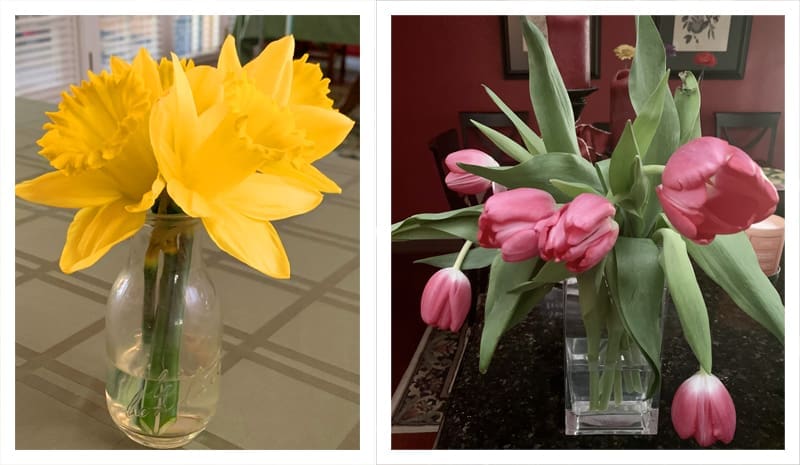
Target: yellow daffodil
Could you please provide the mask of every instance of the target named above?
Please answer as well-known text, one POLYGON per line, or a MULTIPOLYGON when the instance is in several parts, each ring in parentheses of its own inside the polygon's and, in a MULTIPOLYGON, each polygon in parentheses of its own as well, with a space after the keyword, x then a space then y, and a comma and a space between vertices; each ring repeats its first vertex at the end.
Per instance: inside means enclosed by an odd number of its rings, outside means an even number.
POLYGON ((627 44, 621 44, 613 50, 618 59, 623 60, 632 60, 635 54, 635 47, 627 44))
POLYGON ((215 68, 201 66, 184 71, 173 54, 174 83, 171 91, 154 105, 150 121, 150 133, 156 158, 167 185, 168 194, 188 215, 200 218, 213 241, 224 251, 265 274, 278 278, 288 278, 290 273, 289 262, 276 230, 270 222, 306 212, 316 207, 321 202, 322 194, 294 177, 257 171, 268 157, 284 150, 271 148, 285 143, 294 128, 288 112, 274 103, 263 107, 256 118, 232 110, 222 91, 223 73, 215 68), (254 143, 250 133, 273 141, 267 146, 254 143))
POLYGON ((249 124, 246 130, 253 142, 265 148, 266 156, 258 170, 283 177, 292 177, 322 192, 340 193, 341 189, 335 183, 314 167, 312 163, 328 154, 344 140, 354 124, 349 118, 333 108, 333 101, 327 97, 329 79, 324 79, 318 64, 307 63, 307 55, 293 61, 294 40, 291 35, 270 43, 260 55, 242 67, 237 56, 233 36, 228 36, 223 45, 217 67, 223 74, 225 81, 225 97, 231 107, 257 121, 264 120, 264 115, 280 111, 286 111, 284 126, 280 132, 263 124, 249 124))
POLYGON ((158 97, 140 70, 157 67, 146 52, 138 55, 132 65, 113 57, 111 73, 104 71, 97 75, 90 72, 88 80, 82 82, 80 87, 72 86, 72 96, 64 92, 57 112, 47 113, 52 122, 45 124, 46 133, 37 143, 43 148, 40 152, 58 170, 16 185, 16 194, 26 200, 50 206, 79 209, 68 229, 66 241, 60 260, 61 270, 68 274, 91 266, 116 244, 133 235, 144 224, 146 212, 164 187, 150 144, 148 122, 152 101, 158 97))

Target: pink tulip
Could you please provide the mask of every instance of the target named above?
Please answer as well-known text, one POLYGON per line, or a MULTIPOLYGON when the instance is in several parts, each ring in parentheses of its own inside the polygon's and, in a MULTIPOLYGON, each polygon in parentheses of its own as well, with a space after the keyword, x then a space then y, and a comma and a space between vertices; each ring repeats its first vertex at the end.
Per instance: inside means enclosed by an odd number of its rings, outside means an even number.
POLYGON ((478 241, 483 248, 500 248, 503 260, 507 262, 518 262, 534 257, 539 253, 537 235, 534 228, 537 223, 553 215, 555 211, 555 201, 549 193, 541 190, 530 188, 518 188, 494 194, 487 200, 479 220, 478 241))
POLYGON ((473 195, 485 192, 491 186, 491 181, 465 171, 456 164, 459 163, 489 167, 495 167, 499 166, 496 160, 487 154, 481 151, 472 149, 466 149, 450 153, 444 161, 450 171, 444 179, 449 189, 462 194, 473 195))
POLYGON ((675 394, 672 402, 671 415, 673 425, 675 430, 682 439, 686 439, 693 435, 699 446, 708 447, 718 440, 727 444, 731 442, 734 436, 736 425, 736 416, 735 407, 731 397, 725 387, 716 376, 700 371, 682 383, 675 394))
POLYGON ((585 271, 597 264, 613 248, 620 229, 614 220, 615 208, 606 198, 593 194, 585 193, 577 196, 569 203, 565 205, 553 216, 537 224, 535 232, 538 236, 540 256, 546 260, 564 261, 567 269, 578 274, 585 271))
POLYGON ((463 272, 454 268, 443 268, 436 272, 428 281, 423 291, 421 301, 421 315, 426 324, 454 332, 459 331, 465 320, 471 306, 471 283, 463 272))
POLYGON ((682 235, 701 245, 709 244, 717 234, 730 234, 739 232, 768 217, 774 212, 778 201, 778 195, 774 186, 763 174, 762 170, 746 153, 723 140, 713 137, 702 137, 693 140, 682 146, 670 157, 662 176, 662 184, 655 189, 665 213, 673 225, 682 235))

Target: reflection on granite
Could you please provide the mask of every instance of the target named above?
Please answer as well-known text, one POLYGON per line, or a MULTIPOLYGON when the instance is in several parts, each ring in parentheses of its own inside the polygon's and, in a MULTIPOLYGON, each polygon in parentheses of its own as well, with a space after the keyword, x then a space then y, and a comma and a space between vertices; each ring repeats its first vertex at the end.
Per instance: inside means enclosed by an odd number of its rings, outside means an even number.
MULTIPOLYGON (((674 431, 670 418, 670 404, 677 387, 697 370, 698 365, 682 335, 680 324, 671 302, 666 316, 662 352, 662 384, 658 435, 649 436, 564 436, 564 362, 563 317, 560 307, 558 292, 550 295, 525 321, 510 331, 501 341, 487 374, 478 373, 480 326, 473 331, 450 397, 436 447, 442 449, 596 449, 611 448, 656 449, 699 448, 693 439, 681 440, 674 431)), ((773 336, 743 313, 719 287, 698 270, 698 276, 708 310, 712 334, 714 372, 729 390, 737 409, 737 428, 734 440, 728 445, 717 443, 714 448, 784 449, 784 348, 773 336)), ((783 279, 776 286, 783 297, 783 279)))

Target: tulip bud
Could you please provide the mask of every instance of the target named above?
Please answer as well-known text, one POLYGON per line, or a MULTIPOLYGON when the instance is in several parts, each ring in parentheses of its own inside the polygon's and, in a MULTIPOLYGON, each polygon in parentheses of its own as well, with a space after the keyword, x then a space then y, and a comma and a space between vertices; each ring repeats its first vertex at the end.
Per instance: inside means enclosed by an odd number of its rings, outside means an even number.
POLYGON ((494 194, 487 200, 479 220, 478 241, 483 248, 501 248, 503 261, 512 262, 523 261, 539 254, 538 240, 534 228, 537 223, 551 216, 555 211, 555 201, 549 193, 541 190, 530 188, 518 188, 494 194))
POLYGON ((563 261, 569 271, 580 273, 589 269, 601 261, 604 256, 614 247, 620 228, 613 219, 616 209, 606 198, 593 194, 585 193, 577 196, 569 203, 563 206, 556 214, 536 226, 539 243, 539 255, 546 260, 563 261))
POLYGON ((700 371, 682 383, 676 392, 672 401, 671 414, 672 422, 675 430, 683 440, 693 436, 699 445, 707 447, 719 440, 727 444, 731 442, 734 436, 736 425, 736 416, 735 407, 731 397, 726 388, 716 376, 700 371))
POLYGON ((499 166, 496 160, 487 154, 481 151, 472 149, 466 149, 450 153, 444 161, 450 171, 446 176, 445 181, 448 187, 452 190, 461 194, 474 195, 485 192, 491 185, 491 181, 476 175, 467 172, 458 166, 457 163, 462 163, 490 167, 495 167, 499 166))
POLYGON ((471 283, 463 272, 454 268, 443 268, 438 271, 430 278, 423 291, 421 301, 421 315, 424 322, 429 325, 454 332, 458 332, 463 324, 469 311, 471 303, 471 283))
POLYGON ((745 152, 721 139, 713 137, 702 137, 693 140, 682 146, 670 157, 662 176, 662 184, 656 187, 656 192, 666 215, 674 227, 685 237, 701 245, 709 244, 717 234, 731 234, 739 232, 768 217, 774 212, 778 201, 778 195, 774 186, 763 174, 762 170, 745 152))

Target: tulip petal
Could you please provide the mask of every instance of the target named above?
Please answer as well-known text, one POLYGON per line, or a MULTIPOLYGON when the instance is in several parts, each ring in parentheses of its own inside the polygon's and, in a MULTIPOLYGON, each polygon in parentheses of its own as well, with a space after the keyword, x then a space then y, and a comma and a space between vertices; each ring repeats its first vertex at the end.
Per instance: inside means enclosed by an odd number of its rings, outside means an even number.
POLYGON ((296 117, 296 123, 299 128, 306 131, 306 138, 313 142, 313 145, 302 152, 302 157, 309 162, 313 162, 327 155, 342 143, 354 125, 354 121, 337 110, 330 110, 308 105, 296 105, 291 108, 292 112, 296 117))
POLYGON ((469 173, 463 173, 451 172, 446 175, 445 181, 448 188, 456 192, 469 195, 475 195, 485 192, 491 185, 491 181, 469 173))
POLYGON ((280 105, 285 107, 289 102, 289 97, 291 92, 293 69, 292 61, 294 50, 294 37, 290 35, 272 42, 254 59, 245 65, 244 69, 250 77, 254 79, 259 89, 266 95, 270 97, 280 105))
POLYGON ((460 173, 466 173, 462 168, 458 166, 458 163, 491 167, 495 167, 499 166, 498 162, 491 156, 479 150, 473 149, 463 149, 449 154, 445 159, 445 163, 447 167, 451 172, 460 173))
POLYGON ((212 216, 203 218, 203 223, 209 235, 219 248, 239 260, 266 275, 280 279, 288 279, 290 275, 290 266, 287 255, 276 230, 272 224, 266 221, 256 220, 234 211, 220 208, 215 210, 212 216))
POLYGON ((526 260, 534 257, 539 254, 537 236, 534 230, 532 228, 524 230, 521 230, 503 242, 501 247, 502 259, 506 262, 517 262, 526 260))
POLYGON ((84 208, 78 212, 69 227, 67 233, 66 241, 59 264, 62 271, 69 274, 91 266, 101 258, 111 247, 135 234, 144 224, 146 213, 130 213, 125 210, 125 200, 117 200, 105 205, 84 208))

